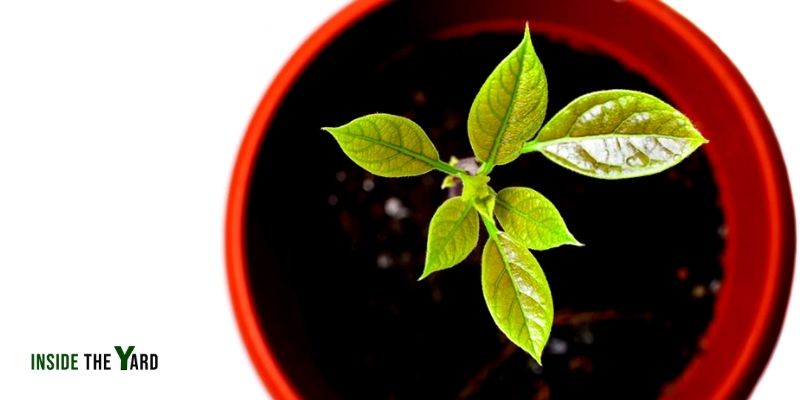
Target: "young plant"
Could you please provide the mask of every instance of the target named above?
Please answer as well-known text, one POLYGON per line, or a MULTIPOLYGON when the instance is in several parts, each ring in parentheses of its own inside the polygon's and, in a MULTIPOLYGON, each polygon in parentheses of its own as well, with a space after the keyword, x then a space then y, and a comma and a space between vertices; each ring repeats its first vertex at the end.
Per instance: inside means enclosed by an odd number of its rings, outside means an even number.
POLYGON ((654 174, 678 163, 707 141, 693 126, 687 117, 656 97, 631 90, 609 90, 590 93, 575 99, 543 126, 548 96, 545 72, 533 48, 527 25, 522 42, 496 67, 480 89, 470 109, 467 126, 469 140, 479 165, 468 168, 456 160, 446 163, 441 160, 436 148, 421 127, 405 117, 379 113, 358 118, 343 126, 323 129, 331 133, 347 156, 364 169, 378 176, 397 177, 421 175, 435 169, 447 174, 443 187, 462 185, 461 195, 445 200, 434 214, 429 227, 425 265, 420 280, 435 272, 452 267, 464 260, 478 244, 480 218, 489 235, 482 254, 482 289, 490 314, 501 331, 514 343, 526 351, 539 363, 553 323, 554 309, 550 289, 542 269, 530 250, 545 250, 564 245, 583 246, 569 231, 559 212, 549 200, 535 190, 524 187, 509 187, 496 192, 489 185, 489 175, 496 166, 508 164, 524 153, 538 152, 559 165, 584 175, 604 179, 622 179, 654 174))

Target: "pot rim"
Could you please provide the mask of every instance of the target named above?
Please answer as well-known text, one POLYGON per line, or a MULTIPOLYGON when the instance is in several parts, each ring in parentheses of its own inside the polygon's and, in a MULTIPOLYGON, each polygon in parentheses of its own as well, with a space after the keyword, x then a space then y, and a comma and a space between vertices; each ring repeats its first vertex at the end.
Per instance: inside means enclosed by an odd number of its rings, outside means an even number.
POLYGON ((225 238, 227 273, 229 290, 234 313, 242 339, 255 369, 271 395, 278 399, 287 400, 301 399, 299 393, 281 367, 267 341, 261 326, 250 289, 245 248, 246 209, 252 170, 267 128, 281 102, 296 80, 319 53, 333 40, 352 25, 381 6, 388 4, 390 0, 365 0, 355 1, 340 11, 314 32, 289 59, 275 78, 258 105, 248 126, 232 173, 226 216, 225 238))
MULTIPOLYGON (((632 0, 628 3, 681 36, 715 72, 722 76, 725 87, 746 120, 748 129, 756 139, 754 149, 765 170, 765 182, 769 204, 776 206, 769 208, 771 233, 783 240, 770 242, 770 259, 768 264, 778 266, 768 270, 767 299, 759 304, 757 323, 749 340, 724 380, 714 392, 714 398, 721 399, 751 391, 770 358, 782 326, 791 287, 795 246, 794 214, 788 182, 782 157, 776 141, 763 140, 772 134, 772 129, 757 99, 740 73, 715 44, 687 20, 661 2, 648 0, 632 0)), ((298 399, 302 398, 280 365, 263 332, 253 298, 248 275, 246 249, 246 212, 251 176, 266 130, 285 96, 306 68, 326 46, 348 28, 377 9, 389 4, 390 0, 358 0, 345 7, 312 34, 292 56, 280 71, 257 106, 242 142, 232 174, 227 207, 225 239, 228 286, 235 318, 249 356, 260 378, 270 393, 277 399, 298 399)), ((616 50, 612 42, 601 48, 616 57, 636 64, 636 59, 616 50)), ((657 71, 639 70, 649 79, 665 90, 661 77, 657 71)), ((687 366, 678 379, 700 372, 696 358, 687 366)))

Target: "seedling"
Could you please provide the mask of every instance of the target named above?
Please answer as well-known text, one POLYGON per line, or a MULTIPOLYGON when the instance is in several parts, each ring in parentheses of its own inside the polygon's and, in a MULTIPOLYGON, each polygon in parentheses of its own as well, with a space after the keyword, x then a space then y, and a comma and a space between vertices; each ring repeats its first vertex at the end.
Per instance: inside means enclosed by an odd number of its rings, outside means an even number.
POLYGON ((462 262, 479 243, 479 218, 489 234, 482 255, 482 289, 490 314, 501 331, 514 343, 526 351, 539 363, 553 324, 554 308, 550 289, 543 271, 530 250, 542 251, 563 245, 583 246, 570 232, 556 207, 538 191, 524 187, 509 187, 496 192, 489 184, 489 175, 496 166, 508 164, 524 153, 538 152, 557 164, 581 174, 602 179, 622 179, 654 174, 676 165, 707 141, 684 115, 656 97, 636 91, 612 90, 593 92, 577 98, 557 113, 543 126, 548 96, 545 72, 534 50, 527 25, 522 42, 496 67, 482 86, 472 104, 467 121, 467 134, 477 162, 472 165, 453 159, 448 163, 441 161, 437 150, 422 128, 408 118, 380 113, 358 118, 343 126, 323 129, 331 133, 347 156, 360 166, 375 175, 386 177, 414 176, 437 170, 447 174, 442 187, 461 187, 461 194, 445 201, 433 215, 428 232, 426 259, 420 280, 435 272, 450 268, 462 262))

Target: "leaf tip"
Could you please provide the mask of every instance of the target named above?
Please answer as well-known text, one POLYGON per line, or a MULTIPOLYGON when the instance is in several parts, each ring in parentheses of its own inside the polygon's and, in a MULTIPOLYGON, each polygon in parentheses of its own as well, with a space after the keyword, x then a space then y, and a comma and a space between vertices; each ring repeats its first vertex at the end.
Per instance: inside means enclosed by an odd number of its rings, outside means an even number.
POLYGON ((417 282, 420 282, 429 276, 434 271, 430 269, 429 269, 427 262, 422 273, 418 279, 417 278, 417 282))
POLYGON ((578 247, 585 247, 585 244, 576 239, 574 235, 570 232, 569 231, 569 236, 571 241, 566 244, 572 245, 578 247))
POLYGON ((709 141, 696 127, 692 125, 692 129, 694 134, 694 141, 695 139, 698 143, 699 141, 698 147, 703 145, 709 143, 709 141))
POLYGON ((530 22, 526 21, 525 26, 523 37, 523 41, 522 39, 523 44, 530 44, 532 48, 532 41, 530 33, 529 23, 530 22))
POLYGON ((696 137, 692 140, 692 144, 694 145, 691 152, 693 152, 698 149, 704 145, 708 144, 710 142, 709 139, 708 139, 698 132, 697 133, 696 137))
MULTIPOLYGON (((425 260, 422 274, 420 276, 417 280, 418 282, 423 280, 433 273, 438 270, 432 263, 431 259, 430 250, 428 250, 425 255, 425 260)), ((429 242, 428 247, 430 249, 430 244, 429 242)), ((430 237, 429 240, 430 241, 430 237)))
POLYGON ((539 364, 539 366, 543 367, 543 364, 541 360, 541 355, 537 356, 533 355, 534 360, 539 364))

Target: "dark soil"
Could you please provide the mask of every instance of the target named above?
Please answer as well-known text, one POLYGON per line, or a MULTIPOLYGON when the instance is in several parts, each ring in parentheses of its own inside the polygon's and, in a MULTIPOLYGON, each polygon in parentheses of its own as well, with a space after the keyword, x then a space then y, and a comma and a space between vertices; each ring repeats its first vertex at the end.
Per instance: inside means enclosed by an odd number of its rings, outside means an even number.
MULTIPOLYGON (((409 116, 429 133, 443 158, 470 156, 465 121, 472 99, 491 70, 519 42, 522 32, 489 34, 439 41, 407 40, 402 26, 379 47, 364 40, 375 26, 365 22, 338 41, 313 64, 285 100, 269 130, 257 163, 250 200, 247 241, 252 290, 271 347, 302 394, 309 399, 496 399, 657 398, 702 349, 701 336, 708 325, 722 274, 719 258, 724 242, 724 225, 709 164, 702 150, 665 174, 624 181, 594 180, 569 172, 532 153, 494 171, 491 184, 497 190, 507 186, 529 186, 551 198, 584 248, 568 247, 534 253, 548 276, 556 308, 555 326, 541 366, 506 340, 493 323, 481 294, 479 256, 482 245, 462 264, 417 283, 423 266, 428 221, 447 193, 439 188, 443 175, 435 172, 416 178, 392 179, 373 177, 348 160, 322 126, 337 126, 364 114, 379 111, 409 116)), ((550 83, 549 115, 577 96, 596 89, 629 88, 660 95, 646 80, 599 53, 577 51, 536 34, 533 39, 550 83)))

